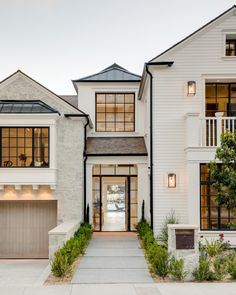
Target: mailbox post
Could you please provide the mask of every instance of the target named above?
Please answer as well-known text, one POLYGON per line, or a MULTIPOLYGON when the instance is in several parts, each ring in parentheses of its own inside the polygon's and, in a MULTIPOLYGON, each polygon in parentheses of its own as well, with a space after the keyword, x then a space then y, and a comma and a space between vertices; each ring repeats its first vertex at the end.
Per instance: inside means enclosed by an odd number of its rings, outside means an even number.
POLYGON ((192 272, 198 264, 199 258, 199 227, 195 225, 185 224, 168 224, 168 251, 170 254, 178 259, 183 258, 184 260, 185 269, 188 273, 186 280, 192 280, 192 272))

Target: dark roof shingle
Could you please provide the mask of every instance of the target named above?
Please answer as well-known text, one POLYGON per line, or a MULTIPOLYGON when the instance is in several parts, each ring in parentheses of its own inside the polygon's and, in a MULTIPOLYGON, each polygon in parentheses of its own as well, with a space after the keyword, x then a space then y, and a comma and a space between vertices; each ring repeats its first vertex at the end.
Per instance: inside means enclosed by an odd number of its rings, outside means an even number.
POLYGON ((143 156, 147 155, 147 151, 144 139, 143 137, 90 137, 88 138, 87 139, 87 144, 86 155, 91 156, 97 156, 101 155, 102 156, 123 155, 130 156, 134 155, 138 156, 143 156))

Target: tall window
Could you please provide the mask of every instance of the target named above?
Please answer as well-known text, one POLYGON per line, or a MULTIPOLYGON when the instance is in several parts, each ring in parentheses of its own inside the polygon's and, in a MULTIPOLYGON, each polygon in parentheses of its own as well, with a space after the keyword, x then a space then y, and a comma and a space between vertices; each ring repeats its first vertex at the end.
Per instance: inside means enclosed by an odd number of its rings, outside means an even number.
POLYGON ((210 177, 210 175, 206 164, 201 164, 200 167, 201 181, 200 179, 201 193, 201 199, 200 203, 201 209, 201 230, 215 230, 230 229, 231 222, 236 222, 236 210, 228 210, 224 208, 219 207, 216 201, 216 192, 212 185, 214 181, 210 177))
POLYGON ((3 167, 49 167, 49 127, 32 127, 34 128, 28 127, 2 127, 0 130, 0 139, 1 143, 0 148, 0 166, 3 167))
POLYGON ((135 98, 134 93, 96 93, 96 131, 101 132, 131 132, 135 130, 135 101, 134 103, 135 98))
POLYGON ((213 117, 214 117, 216 112, 224 112, 224 116, 236 116, 236 83, 207 83, 206 86, 206 116, 213 117))
POLYGON ((226 56, 236 56, 236 40, 234 35, 234 39, 226 39, 226 56))

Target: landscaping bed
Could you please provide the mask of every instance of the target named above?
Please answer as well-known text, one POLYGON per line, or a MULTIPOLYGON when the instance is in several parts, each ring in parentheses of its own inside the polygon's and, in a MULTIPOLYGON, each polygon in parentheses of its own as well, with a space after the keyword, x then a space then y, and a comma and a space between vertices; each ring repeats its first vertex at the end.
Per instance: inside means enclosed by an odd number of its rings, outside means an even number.
POLYGON ((51 262, 51 273, 47 279, 46 284, 61 284, 70 283, 72 277, 79 264, 80 258, 85 252, 85 250, 91 238, 93 233, 92 228, 90 224, 85 223, 81 224, 80 228, 74 233, 73 237, 68 240, 64 245, 55 252, 53 258, 51 262))
MULTIPOLYGON (((218 281, 227 282, 236 280, 236 253, 235 249, 231 249, 230 244, 224 241, 224 236, 222 233, 217 240, 201 240, 199 244, 199 263, 198 265, 191 274, 192 278, 192 281, 200 282, 207 281, 218 281)), ((186 276, 190 274, 185 270, 185 263, 184 258, 178 259, 173 256, 171 257, 167 249, 166 243, 159 243, 155 238, 151 228, 145 219, 142 219, 137 226, 137 231, 141 240, 141 244, 145 252, 146 258, 149 264, 150 270, 155 281, 168 282, 185 281, 186 276)))

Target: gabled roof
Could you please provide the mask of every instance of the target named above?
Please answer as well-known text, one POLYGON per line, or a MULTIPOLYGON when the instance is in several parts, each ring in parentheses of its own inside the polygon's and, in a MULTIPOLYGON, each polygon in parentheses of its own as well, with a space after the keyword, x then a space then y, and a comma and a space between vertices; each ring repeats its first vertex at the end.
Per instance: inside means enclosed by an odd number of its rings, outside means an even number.
POLYGON ((38 114, 59 113, 58 111, 52 108, 45 103, 40 100, 0 100, 0 113, 5 113, 10 114, 8 113, 18 114, 22 114, 31 113, 38 114))
POLYGON ((192 33, 186 37, 169 48, 155 57, 150 60, 149 62, 151 62, 155 61, 155 60, 171 50, 177 47, 181 44, 183 43, 194 36, 195 35, 203 30, 211 24, 212 24, 230 12, 234 10, 236 10, 236 5, 234 5, 228 9, 215 18, 210 21, 192 33))
POLYGON ((124 68, 115 63, 110 66, 95 74, 81 78, 76 80, 72 80, 73 83, 78 82, 138 82, 141 80, 141 76, 138 75, 130 72, 124 68))
POLYGON ((68 106, 66 107, 70 107, 72 111, 73 110, 79 112, 83 114, 86 114, 83 111, 76 107, 72 104, 66 100, 49 89, 43 85, 26 74, 20 70, 18 70, 12 74, 4 79, 5 80, 0 81, 0 85, 5 83, 8 80, 14 77, 15 76, 20 75, 25 78, 29 79, 29 80, 37 85, 48 92, 49 93, 55 97, 60 100, 68 106))

